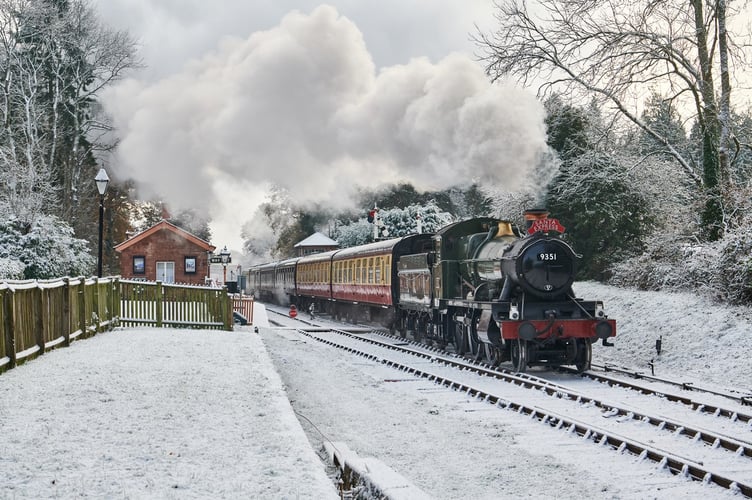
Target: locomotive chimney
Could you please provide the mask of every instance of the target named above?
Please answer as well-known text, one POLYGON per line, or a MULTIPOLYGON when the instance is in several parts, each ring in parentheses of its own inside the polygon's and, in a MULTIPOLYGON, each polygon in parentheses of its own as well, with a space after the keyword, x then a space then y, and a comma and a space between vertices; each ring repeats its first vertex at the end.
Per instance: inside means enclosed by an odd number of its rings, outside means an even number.
POLYGON ((526 229, 529 229, 535 221, 544 219, 548 218, 549 212, 547 209, 541 209, 531 209, 525 210, 524 214, 526 229))

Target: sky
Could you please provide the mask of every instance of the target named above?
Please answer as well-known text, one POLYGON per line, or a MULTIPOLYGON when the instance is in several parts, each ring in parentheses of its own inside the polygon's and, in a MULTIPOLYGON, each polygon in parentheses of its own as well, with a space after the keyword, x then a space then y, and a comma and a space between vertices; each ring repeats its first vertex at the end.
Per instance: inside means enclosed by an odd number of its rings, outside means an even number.
POLYGON ((107 90, 102 97, 106 110, 113 118, 120 141, 117 154, 107 162, 117 177, 135 179, 141 197, 157 197, 176 209, 193 208, 212 217, 213 244, 237 251, 242 247, 241 226, 252 217, 273 184, 287 188, 301 205, 322 204, 336 208, 354 208, 352 196, 357 187, 376 187, 386 183, 410 182, 422 191, 489 181, 513 190, 521 187, 546 146, 542 107, 532 93, 503 83, 491 85, 474 53, 478 50, 470 38, 478 26, 486 32, 494 26, 494 6, 491 0, 332 1, 327 4, 305 1, 96 0, 94 4, 104 24, 127 31, 137 40, 145 67, 107 90))

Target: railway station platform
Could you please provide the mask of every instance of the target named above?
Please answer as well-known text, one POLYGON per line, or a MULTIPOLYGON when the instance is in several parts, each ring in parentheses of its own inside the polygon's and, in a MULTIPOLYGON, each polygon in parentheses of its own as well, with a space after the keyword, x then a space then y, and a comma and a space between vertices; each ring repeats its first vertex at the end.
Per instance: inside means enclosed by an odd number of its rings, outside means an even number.
MULTIPOLYGON (((251 325, 237 326, 234 332, 154 328, 118 328, 52 351, 0 375, 0 427, 4 432, 0 451, 0 498, 66 498, 86 496, 96 498, 296 498, 334 499, 339 497, 321 461, 311 446, 285 394, 283 386, 260 337, 251 325)), ((255 327, 266 322, 265 310, 254 316, 255 327)))

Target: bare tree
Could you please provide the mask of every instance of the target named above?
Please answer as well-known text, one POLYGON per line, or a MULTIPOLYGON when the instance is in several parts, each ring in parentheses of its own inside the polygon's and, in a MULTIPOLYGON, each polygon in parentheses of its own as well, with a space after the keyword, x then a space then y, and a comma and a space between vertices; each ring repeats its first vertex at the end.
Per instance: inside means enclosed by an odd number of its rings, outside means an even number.
POLYGON ((537 83, 540 95, 545 95, 556 89, 576 95, 598 96, 664 146, 679 164, 685 176, 701 190, 705 198, 702 220, 708 238, 712 240, 722 236, 724 227, 724 199, 729 193, 728 165, 731 136, 730 114, 732 85, 730 68, 733 61, 740 72, 745 66, 742 52, 727 29, 728 21, 735 13, 729 10, 726 0, 651 0, 640 2, 628 0, 539 0, 531 7, 523 0, 501 0, 497 2, 499 29, 493 34, 478 33, 476 42, 486 51, 482 57, 493 80, 512 75, 525 84, 537 83), (702 151, 699 161, 683 153, 665 136, 640 118, 640 103, 651 91, 666 95, 676 109, 686 109, 701 131, 702 151), (719 73, 721 84, 716 88, 715 77, 719 73))
POLYGON ((7 218, 15 219, 25 230, 29 229, 43 210, 45 199, 50 199, 53 191, 49 165, 45 153, 49 143, 40 131, 40 127, 44 120, 44 114, 40 106, 40 95, 41 64, 37 59, 28 57, 22 39, 22 20, 19 12, 35 8, 31 2, 4 0, 0 8, 0 61, 3 80, 0 99, 0 114, 2 121, 0 132, 0 194, 0 205, 7 218))
POLYGON ((101 132, 107 125, 98 119, 96 101, 102 89, 122 77, 125 71, 138 66, 134 43, 126 33, 113 31, 102 25, 87 0, 0 0, 0 73, 3 78, 0 99, 0 115, 3 119, 0 141, 0 161, 8 179, 0 185, 0 197, 13 211, 26 211, 31 223, 35 214, 44 211, 58 215, 78 229, 77 216, 90 208, 85 203, 94 203, 96 196, 79 197, 79 192, 94 193, 93 178, 97 168, 92 152, 100 146, 101 132), (18 210, 25 204, 29 210, 18 210))

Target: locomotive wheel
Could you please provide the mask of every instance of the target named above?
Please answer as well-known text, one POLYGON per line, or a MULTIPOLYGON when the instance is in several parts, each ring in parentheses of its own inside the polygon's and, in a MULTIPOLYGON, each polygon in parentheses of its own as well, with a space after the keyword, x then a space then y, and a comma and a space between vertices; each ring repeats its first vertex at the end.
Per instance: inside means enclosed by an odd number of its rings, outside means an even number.
POLYGON ((455 329, 454 341, 455 349, 456 354, 461 355, 465 354, 467 351, 467 342, 466 338, 464 325, 456 324, 455 329))
POLYGON ((405 339, 407 336, 407 328, 405 322, 403 321, 402 323, 401 321, 399 326, 398 331, 400 338, 405 339))
POLYGON ((415 327, 413 331, 413 339, 417 342, 421 342, 423 337, 424 337, 423 331, 425 327, 424 324, 423 320, 419 319, 415 319, 415 327))
POLYGON ((468 327, 467 332, 468 352, 474 356, 479 361, 483 351, 482 344, 477 337, 477 335, 473 333, 471 327, 468 327))
POLYGON ((529 348, 525 339, 517 339, 512 341, 511 350, 511 358, 514 371, 518 373, 523 373, 527 371, 529 348))
POLYGON ((590 369, 591 368, 592 350, 592 343, 585 339, 575 339, 575 345, 576 349, 575 364, 577 371, 581 373, 590 369))
POLYGON ((486 362, 491 365, 495 367, 499 365, 501 358, 499 350, 491 344, 483 343, 483 347, 484 349, 486 362))

